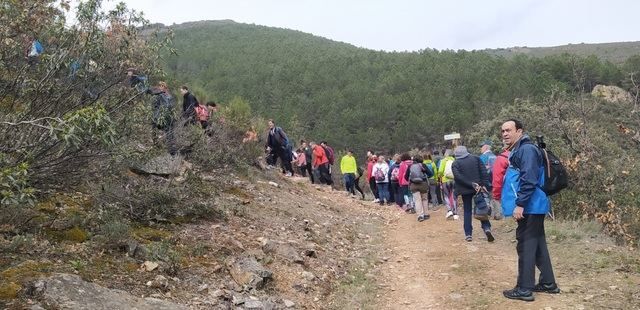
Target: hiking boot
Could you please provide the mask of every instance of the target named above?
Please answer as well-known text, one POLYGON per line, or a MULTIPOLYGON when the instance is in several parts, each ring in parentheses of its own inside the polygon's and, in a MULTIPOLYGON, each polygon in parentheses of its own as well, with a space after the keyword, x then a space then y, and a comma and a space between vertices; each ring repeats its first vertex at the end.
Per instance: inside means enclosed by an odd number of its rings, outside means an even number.
POLYGON ((472 241, 472 236, 468 235, 469 236, 465 236, 465 241, 470 242, 472 241))
POLYGON ((459 220, 459 216, 456 214, 454 215, 453 216, 454 221, 455 220, 459 220))
POLYGON ((531 291, 527 291, 521 290, 517 286, 516 288, 509 290, 507 290, 503 291, 503 295, 507 298, 512 299, 527 301, 534 301, 534 297, 531 291))
POLYGON ((491 230, 485 230, 485 234, 487 237, 488 242, 493 242, 495 239, 493 235, 492 234, 491 230))
POLYGON ((546 284, 541 284, 541 283, 534 286, 533 291, 536 292, 552 294, 556 294, 560 293, 560 290, 556 283, 546 284))
POLYGON ((447 220, 448 219, 451 218, 453 216, 453 212, 452 211, 448 211, 445 216, 447 220))

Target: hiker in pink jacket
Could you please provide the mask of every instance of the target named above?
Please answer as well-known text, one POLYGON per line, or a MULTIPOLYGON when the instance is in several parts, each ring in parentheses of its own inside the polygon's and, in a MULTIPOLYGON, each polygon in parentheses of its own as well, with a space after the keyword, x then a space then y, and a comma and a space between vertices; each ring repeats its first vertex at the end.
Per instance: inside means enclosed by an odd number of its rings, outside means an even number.
MULTIPOLYGON (((414 212, 413 201, 412 195, 409 190, 409 182, 400 176, 399 180, 399 184, 400 188, 398 197, 396 197, 396 202, 400 201, 404 207, 404 210, 408 212, 414 212)), ((401 176, 405 175, 408 168, 413 162, 410 155, 407 153, 405 153, 400 156, 400 166, 398 174, 401 176)))

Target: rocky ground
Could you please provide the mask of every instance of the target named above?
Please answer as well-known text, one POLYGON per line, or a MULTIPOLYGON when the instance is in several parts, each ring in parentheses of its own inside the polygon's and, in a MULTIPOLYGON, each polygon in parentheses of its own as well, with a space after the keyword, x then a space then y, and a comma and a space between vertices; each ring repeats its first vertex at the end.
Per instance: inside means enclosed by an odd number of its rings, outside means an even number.
POLYGON ((223 180, 208 178, 210 186, 217 186, 220 194, 215 199, 221 213, 213 220, 177 225, 165 225, 139 230, 126 246, 118 251, 103 251, 93 246, 91 237, 56 242, 39 236, 31 236, 26 247, 7 234, 1 241, 0 270, 0 304, 9 309, 102 309, 164 309, 561 309, 633 309, 640 305, 640 263, 637 251, 618 247, 601 235, 594 224, 549 223, 547 229, 556 275, 563 291, 561 295, 539 295, 533 303, 515 302, 503 299, 501 291, 514 285, 516 262, 513 221, 502 221, 493 223, 497 241, 490 245, 476 230, 473 243, 463 241, 461 221, 445 221, 443 210, 433 212, 431 220, 419 224, 413 216, 399 211, 394 207, 385 207, 348 197, 343 192, 309 184, 302 178, 282 178, 274 172, 264 173, 254 170, 251 177, 232 176, 223 180))

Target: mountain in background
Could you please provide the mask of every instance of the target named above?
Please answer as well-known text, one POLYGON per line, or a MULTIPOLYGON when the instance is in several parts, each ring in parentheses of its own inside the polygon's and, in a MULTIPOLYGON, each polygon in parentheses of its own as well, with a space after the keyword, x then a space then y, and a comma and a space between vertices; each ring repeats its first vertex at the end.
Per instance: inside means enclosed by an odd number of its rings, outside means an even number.
POLYGON ((327 140, 340 149, 348 147, 360 151, 376 145, 381 151, 393 152, 412 147, 422 147, 441 142, 443 134, 455 131, 463 133, 477 123, 492 117, 505 106, 516 106, 524 100, 535 101, 548 95, 549 90, 590 91, 596 84, 624 85, 625 74, 618 62, 631 56, 634 50, 625 43, 604 45, 600 48, 581 49, 573 54, 566 54, 562 48, 536 48, 527 53, 520 49, 475 51, 441 51, 428 49, 417 52, 388 52, 371 50, 293 30, 223 21, 192 22, 166 27, 158 24, 150 27, 173 31, 176 55, 165 55, 167 71, 181 84, 188 84, 202 100, 213 100, 224 105, 238 96, 247 101, 256 115, 274 119, 296 140, 302 138, 327 140), (592 50, 600 53, 594 56, 579 56, 592 50))
POLYGON ((631 56, 640 54, 640 41, 626 42, 602 43, 588 44, 584 43, 576 44, 572 44, 550 47, 518 47, 491 49, 484 50, 485 52, 500 56, 511 57, 517 54, 523 54, 536 57, 540 57, 556 55, 566 53, 584 56, 594 55, 601 59, 613 62, 619 64, 623 63, 631 56))

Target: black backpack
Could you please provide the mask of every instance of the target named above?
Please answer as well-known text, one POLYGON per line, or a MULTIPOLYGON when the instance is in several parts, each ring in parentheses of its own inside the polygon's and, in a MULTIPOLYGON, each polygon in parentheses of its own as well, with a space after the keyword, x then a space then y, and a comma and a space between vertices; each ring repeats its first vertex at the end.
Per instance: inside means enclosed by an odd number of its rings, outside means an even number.
POLYGON ((560 160, 557 156, 547 149, 542 136, 538 136, 537 139, 538 147, 543 157, 543 161, 545 170, 543 190, 547 196, 553 195, 568 187, 568 173, 560 160))

